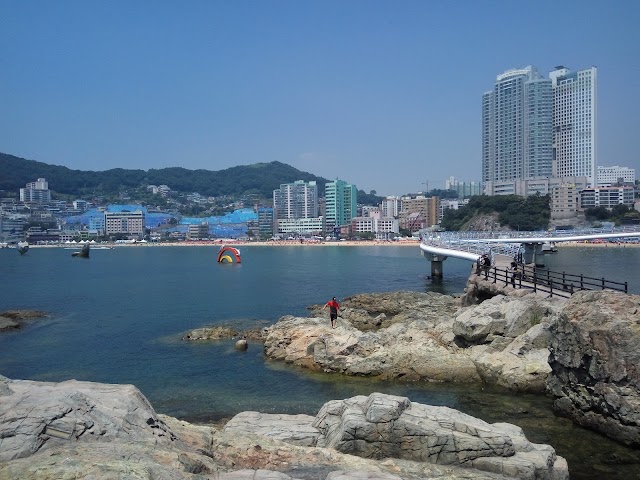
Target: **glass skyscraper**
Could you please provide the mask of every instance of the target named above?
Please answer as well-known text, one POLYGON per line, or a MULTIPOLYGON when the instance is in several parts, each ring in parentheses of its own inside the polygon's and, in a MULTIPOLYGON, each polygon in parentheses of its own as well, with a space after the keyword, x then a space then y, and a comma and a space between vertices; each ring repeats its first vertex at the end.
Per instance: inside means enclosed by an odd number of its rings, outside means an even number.
POLYGON ((546 177, 552 176, 553 101, 552 81, 541 77, 533 66, 529 66, 525 68, 509 70, 497 76, 493 90, 483 94, 482 103, 482 182, 493 182, 546 177))
POLYGON ((326 228, 328 232, 337 227, 348 224, 357 214, 357 190, 355 185, 348 184, 344 181, 336 179, 335 181, 327 183, 325 187, 325 210, 326 228))

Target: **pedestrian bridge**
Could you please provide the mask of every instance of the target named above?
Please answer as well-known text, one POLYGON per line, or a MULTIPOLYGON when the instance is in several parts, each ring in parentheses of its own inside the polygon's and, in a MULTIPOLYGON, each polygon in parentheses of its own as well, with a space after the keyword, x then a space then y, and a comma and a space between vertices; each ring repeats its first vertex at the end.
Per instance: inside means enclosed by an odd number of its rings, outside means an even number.
POLYGON ((512 259, 517 259, 522 263, 527 264, 544 265, 544 254, 549 253, 555 249, 555 243, 596 240, 640 241, 640 226, 599 229, 580 229, 548 232, 544 231, 518 232, 438 232, 422 231, 420 248, 424 255, 431 263, 431 279, 443 278, 443 261, 450 257, 458 258, 475 262, 483 254, 488 254, 494 264, 496 256, 503 256, 512 259))

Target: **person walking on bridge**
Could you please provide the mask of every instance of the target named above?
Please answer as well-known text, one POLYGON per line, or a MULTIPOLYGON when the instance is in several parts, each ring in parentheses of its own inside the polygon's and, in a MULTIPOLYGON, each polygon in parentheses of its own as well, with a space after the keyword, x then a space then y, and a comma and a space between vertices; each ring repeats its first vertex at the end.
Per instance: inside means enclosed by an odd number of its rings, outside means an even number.
POLYGON ((481 261, 482 262, 481 264, 484 272, 485 278, 486 279, 488 279, 489 273, 491 266, 491 259, 489 255, 487 254, 483 254, 481 261))
POLYGON ((332 328, 336 328, 336 324, 340 306, 336 299, 336 297, 332 297, 332 299, 324 305, 323 310, 328 306, 330 310, 330 316, 331 326, 332 328))

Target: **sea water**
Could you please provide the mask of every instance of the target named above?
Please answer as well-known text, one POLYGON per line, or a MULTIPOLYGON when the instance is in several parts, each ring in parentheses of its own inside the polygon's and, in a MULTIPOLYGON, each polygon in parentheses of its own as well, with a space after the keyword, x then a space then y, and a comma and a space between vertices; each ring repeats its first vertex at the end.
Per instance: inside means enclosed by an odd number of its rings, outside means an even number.
MULTIPOLYGON (((516 394, 498 388, 419 382, 385 382, 365 378, 315 373, 264 358, 260 343, 251 343, 247 352, 236 351, 233 340, 190 342, 181 339, 192 328, 215 325, 232 325, 239 329, 268 326, 284 315, 307 316, 307 306, 359 293, 405 290, 461 294, 471 269, 469 262, 449 258, 444 264, 444 281, 435 285, 429 277, 430 267, 417 246, 241 246, 241 264, 216 264, 217 247, 117 247, 111 250, 92 250, 90 259, 73 258, 69 250, 58 248, 33 248, 22 257, 13 249, 0 249, 0 309, 41 309, 51 315, 17 331, 0 334, 0 373, 10 378, 57 382, 69 379, 137 385, 158 412, 196 422, 216 421, 246 410, 279 413, 316 413, 324 402, 377 391, 409 397, 412 401, 453 407, 490 422, 505 421, 520 425, 532 441, 551 444, 569 460, 572 478, 631 478, 640 475, 638 451, 629 450, 552 414, 552 399, 538 395, 516 394)), ((640 259, 640 249, 590 249, 588 257, 578 249, 568 248, 548 258, 553 269, 614 280, 640 259)), ((634 274, 629 272, 630 291, 639 291, 634 274)))

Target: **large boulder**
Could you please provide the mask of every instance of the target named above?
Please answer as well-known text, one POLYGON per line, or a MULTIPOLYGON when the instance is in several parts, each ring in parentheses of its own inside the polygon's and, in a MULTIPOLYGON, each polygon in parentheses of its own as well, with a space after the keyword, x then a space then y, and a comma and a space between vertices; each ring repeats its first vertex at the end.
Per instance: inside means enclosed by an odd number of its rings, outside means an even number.
MULTIPOLYGON (((408 398, 376 393, 366 396, 359 396, 348 399, 328 402, 321 408, 312 425, 317 430, 313 440, 318 447, 334 449, 343 453, 371 459, 395 458, 404 460, 466 467, 504 475, 512 478, 544 480, 549 479, 558 480, 568 478, 568 469, 565 459, 557 456, 551 446, 530 443, 519 427, 509 424, 490 424, 450 408, 425 405, 411 402, 408 398)), ((284 424, 281 416, 244 413, 236 417, 225 426, 224 431, 246 431, 251 428, 258 432, 296 444, 300 438, 311 438, 309 427, 301 417, 284 424), (285 436, 282 432, 285 426, 290 430, 285 436)))
POLYGON ((455 319, 453 323, 453 333, 459 338, 460 342, 472 345, 485 343, 493 337, 500 336, 514 338, 525 333, 532 327, 543 322, 549 323, 553 322, 560 312, 563 304, 562 300, 543 299, 535 294, 531 294, 520 297, 497 296, 485 301, 479 305, 462 311, 455 319))
POLYGON ((149 403, 137 388, 131 385, 111 385, 71 380, 60 383, 38 382, 19 380, 11 380, 0 376, 0 462, 28 456, 42 449, 69 442, 107 442, 119 439, 134 442, 157 444, 170 444, 177 439, 159 418, 149 403))
POLYGON ((558 321, 551 326, 551 351, 550 364, 554 374, 548 379, 548 390, 556 397, 554 404, 557 411, 582 425, 595 429, 616 440, 636 447, 640 446, 640 296, 611 291, 578 292, 572 296, 558 321))
POLYGON ((73 381, 52 383, 12 380, 0 377, 0 477, 4 480, 41 480, 67 478, 91 478, 95 480, 128 479, 137 480, 160 479, 191 480, 209 478, 224 480, 301 480, 305 479, 332 480, 408 480, 418 478, 448 478, 475 480, 506 480, 507 476, 477 469, 390 458, 381 461, 342 453, 334 449, 308 445, 310 441, 317 442, 321 431, 313 426, 314 417, 297 415, 274 418, 260 414, 241 414, 226 432, 207 426, 200 426, 156 413, 141 393, 132 385, 111 385, 73 381))

